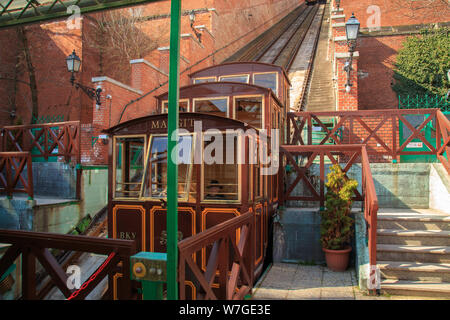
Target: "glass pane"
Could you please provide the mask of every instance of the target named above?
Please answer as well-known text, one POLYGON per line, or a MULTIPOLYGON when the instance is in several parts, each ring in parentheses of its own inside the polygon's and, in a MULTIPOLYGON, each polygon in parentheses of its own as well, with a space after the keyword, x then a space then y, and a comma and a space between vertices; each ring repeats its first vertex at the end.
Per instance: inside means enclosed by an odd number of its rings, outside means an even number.
MULTIPOLYGON (((185 100, 181 101, 180 99, 179 104, 179 112, 188 112, 188 100, 185 100)), ((168 101, 165 101, 163 102, 162 113, 167 113, 168 111, 168 101)))
POLYGON ((234 82, 248 83, 249 77, 249 75, 237 75, 233 76, 221 76, 219 79, 219 81, 234 82))
POLYGON ((236 101, 236 119, 249 124, 257 128, 262 128, 262 97, 246 97, 244 98, 236 98, 235 103, 236 101))
POLYGON ((227 116, 228 100, 225 98, 220 98, 214 99, 207 99, 195 100, 194 104, 195 112, 210 113, 214 114, 215 115, 226 117, 227 116))
MULTIPOLYGON (((218 163, 208 164, 204 161, 204 182, 203 190, 204 200, 211 201, 235 201, 239 199, 238 194, 238 166, 237 161, 238 157, 237 152, 237 143, 235 143, 234 150, 234 164, 226 164, 226 160, 222 159, 223 164, 218 163)), ((214 139, 209 139, 213 141, 205 141, 204 143, 205 149, 210 143, 214 143, 214 139)), ((223 154, 225 159, 226 146, 224 145, 223 154)), ((211 156, 216 157, 213 153, 211 156)))
POLYGON ((141 187, 141 183, 143 171, 144 157, 144 145, 145 141, 144 137, 122 138, 116 138, 115 151, 115 197, 128 198, 138 198, 141 187))
MULTIPOLYGON (((417 128, 425 121, 426 115, 404 115, 404 118, 415 128, 417 128)), ((410 136, 412 135, 412 131, 403 123, 402 122, 403 130, 403 139, 405 140, 410 136)), ((422 131, 424 130, 423 128, 422 131)))
MULTIPOLYGON (((152 138, 150 147, 150 151, 144 179, 144 185, 142 197, 155 198, 167 198, 167 192, 167 136, 157 136, 152 138)), ((190 181, 192 161, 192 135, 183 135, 179 137, 179 161, 181 162, 178 166, 178 198, 186 198, 186 191, 190 186, 190 181)))
POLYGON ((277 93, 277 74, 275 73, 267 73, 265 74, 254 74, 254 84, 257 85, 268 88, 272 89, 272 90, 276 95, 277 93))
POLYGON ((216 82, 216 78, 214 77, 210 77, 208 78, 198 78, 194 79, 193 83, 196 84, 211 82, 216 82))

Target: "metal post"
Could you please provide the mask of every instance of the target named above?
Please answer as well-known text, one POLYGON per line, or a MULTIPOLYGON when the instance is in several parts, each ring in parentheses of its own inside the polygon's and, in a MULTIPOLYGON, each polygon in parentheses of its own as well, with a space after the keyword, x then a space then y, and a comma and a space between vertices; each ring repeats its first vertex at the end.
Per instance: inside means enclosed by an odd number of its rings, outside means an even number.
POLYGON ((143 300, 163 300, 163 284, 167 282, 167 253, 147 252, 140 252, 130 257, 130 278, 141 282, 142 290, 142 296, 143 300))
POLYGON ((170 49, 169 91, 168 102, 168 165, 167 188, 167 300, 178 300, 177 270, 178 254, 177 248, 178 236, 178 218, 177 214, 178 200, 177 190, 178 182, 178 173, 177 160, 178 152, 177 148, 178 136, 178 122, 179 112, 178 108, 179 96, 179 69, 180 47, 181 0, 171 0, 171 16, 170 49))
POLYGON ((163 283, 161 282, 141 281, 142 285, 142 296, 143 300, 163 300, 163 283))

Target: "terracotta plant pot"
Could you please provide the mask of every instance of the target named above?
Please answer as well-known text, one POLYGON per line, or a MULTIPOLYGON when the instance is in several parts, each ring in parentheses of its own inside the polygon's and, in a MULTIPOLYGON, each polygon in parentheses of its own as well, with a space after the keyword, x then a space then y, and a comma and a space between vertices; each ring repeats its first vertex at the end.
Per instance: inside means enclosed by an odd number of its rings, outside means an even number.
POLYGON ((346 270, 348 266, 349 260, 349 255, 351 251, 352 247, 348 247, 348 248, 341 250, 332 250, 323 248, 321 249, 325 252, 326 264, 327 262, 327 267, 333 271, 341 272, 346 270))

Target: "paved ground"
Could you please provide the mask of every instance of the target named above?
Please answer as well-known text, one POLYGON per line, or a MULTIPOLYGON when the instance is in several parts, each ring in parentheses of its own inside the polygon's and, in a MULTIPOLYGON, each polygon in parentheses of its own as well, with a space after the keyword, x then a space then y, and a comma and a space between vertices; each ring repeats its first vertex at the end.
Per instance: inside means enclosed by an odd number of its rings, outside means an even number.
POLYGON ((283 263, 274 263, 268 272, 259 280, 254 289, 252 299, 271 300, 393 300, 416 299, 430 299, 432 298, 390 296, 369 296, 359 290, 357 283, 357 278, 354 269, 350 269, 344 272, 333 272, 323 266, 313 266, 283 263))
POLYGON ((350 270, 345 272, 331 272, 326 267, 318 266, 311 266, 295 264, 275 263, 262 279, 260 280, 259 285, 255 288, 253 298, 256 299, 287 299, 291 300, 314 299, 348 299, 353 300, 357 297, 355 292, 357 283, 356 277, 354 271, 350 270))

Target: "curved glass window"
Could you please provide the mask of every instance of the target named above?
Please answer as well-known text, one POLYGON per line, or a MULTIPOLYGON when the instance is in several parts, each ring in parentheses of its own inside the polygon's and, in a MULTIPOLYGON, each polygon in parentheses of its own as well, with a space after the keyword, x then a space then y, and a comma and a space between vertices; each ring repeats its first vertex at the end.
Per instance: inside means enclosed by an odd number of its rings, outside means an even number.
POLYGON ((272 90, 276 95, 277 93, 277 73, 273 72, 275 73, 266 73, 254 74, 253 77, 253 84, 272 89, 272 90))
POLYGON ((195 112, 209 113, 220 116, 225 117, 227 117, 228 109, 228 98, 212 98, 208 99, 206 98, 204 99, 195 99, 194 102, 194 108, 195 112))
POLYGON ((221 76, 219 77, 219 81, 231 82, 235 82, 248 83, 249 81, 249 77, 248 73, 247 75, 243 74, 245 75, 233 75, 221 76))
MULTIPOLYGON (((167 198, 167 156, 168 154, 167 135, 161 135, 159 136, 152 136, 150 141, 148 154, 144 177, 141 197, 146 198, 156 198, 163 199, 167 198)), ((188 195, 187 190, 191 190, 192 193, 190 181, 192 174, 193 138, 192 133, 185 135, 180 135, 178 145, 179 153, 178 162, 178 198, 188 200, 188 195)))
POLYGON ((261 130, 262 126, 263 102, 263 96, 257 96, 255 97, 236 97, 235 100, 236 115, 236 119, 249 124, 261 130))
POLYGON ((203 78, 195 78, 193 79, 193 83, 196 84, 211 82, 216 82, 216 77, 207 77, 203 78))

